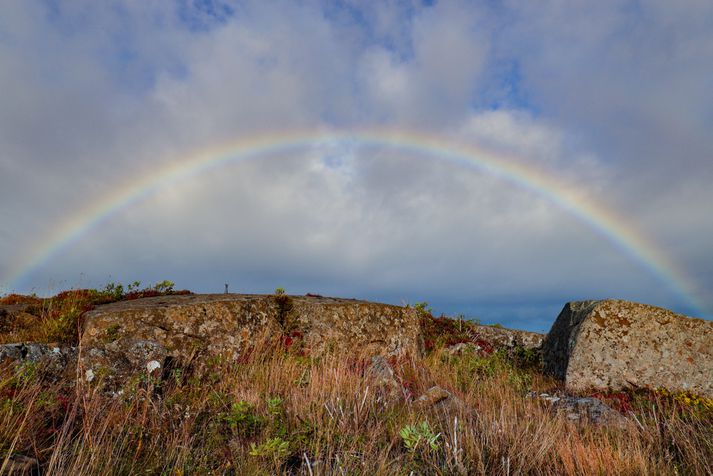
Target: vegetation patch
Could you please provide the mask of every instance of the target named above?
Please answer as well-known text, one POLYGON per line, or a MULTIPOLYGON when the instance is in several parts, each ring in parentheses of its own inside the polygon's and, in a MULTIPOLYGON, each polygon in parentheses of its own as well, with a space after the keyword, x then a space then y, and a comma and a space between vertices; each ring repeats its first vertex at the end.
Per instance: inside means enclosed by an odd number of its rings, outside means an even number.
MULTIPOLYGON (((169 281, 163 281, 152 286, 141 288, 139 282, 135 282, 125 287, 121 284, 109 283, 102 289, 83 289, 64 291, 52 297, 42 298, 32 295, 28 296, 12 294, 0 298, 0 305, 21 307, 10 311, 5 311, 3 321, 0 325, 0 343, 29 342, 52 343, 74 345, 78 343, 82 320, 85 313, 99 305, 125 300, 164 295, 189 294, 189 291, 173 291, 174 284, 169 281)), ((106 339, 111 339, 117 336, 108 331, 106 339)))

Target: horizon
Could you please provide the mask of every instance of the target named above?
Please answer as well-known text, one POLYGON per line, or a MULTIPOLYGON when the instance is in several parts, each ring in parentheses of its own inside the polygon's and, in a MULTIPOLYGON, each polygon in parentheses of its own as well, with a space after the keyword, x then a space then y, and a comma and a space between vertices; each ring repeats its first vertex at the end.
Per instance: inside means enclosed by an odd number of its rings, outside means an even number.
POLYGON ((458 315, 511 328, 546 332, 567 301, 613 298, 650 304, 695 317, 713 320, 713 188, 713 115, 708 65, 713 64, 713 4, 655 2, 635 6, 613 0, 590 5, 524 5, 469 1, 320 2, 194 1, 148 5, 119 1, 107 4, 37 1, 11 1, 0 6, 0 187, 0 293, 46 294, 77 287, 100 287, 109 282, 157 282, 167 279, 192 292, 220 291, 271 293, 277 285, 292 293, 366 299, 393 304, 428 302, 435 314, 458 315))

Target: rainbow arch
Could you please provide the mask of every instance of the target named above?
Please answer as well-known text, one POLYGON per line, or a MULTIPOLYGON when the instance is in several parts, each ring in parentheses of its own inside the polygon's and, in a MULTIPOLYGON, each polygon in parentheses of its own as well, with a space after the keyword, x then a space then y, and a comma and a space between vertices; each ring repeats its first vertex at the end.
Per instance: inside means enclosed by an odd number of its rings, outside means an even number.
POLYGON ((531 191, 544 197, 584 223, 664 282, 702 315, 704 307, 698 300, 696 286, 663 252, 613 211, 602 206, 578 191, 570 188, 535 167, 526 165, 512 157, 470 145, 459 144, 419 131, 397 131, 368 129, 344 131, 323 129, 292 131, 259 135, 208 148, 174 161, 152 172, 122 183, 100 198, 58 224, 42 239, 29 248, 29 252, 9 271, 10 288, 25 280, 52 258, 104 221, 123 209, 144 199, 162 188, 222 165, 308 147, 321 143, 347 142, 357 145, 376 146, 437 158, 476 169, 531 191))

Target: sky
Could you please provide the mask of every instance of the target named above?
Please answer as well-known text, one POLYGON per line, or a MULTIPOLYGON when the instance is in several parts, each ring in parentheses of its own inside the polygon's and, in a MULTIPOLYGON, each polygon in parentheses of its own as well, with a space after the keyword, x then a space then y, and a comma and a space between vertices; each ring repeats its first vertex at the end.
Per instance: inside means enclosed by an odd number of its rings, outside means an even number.
POLYGON ((64 289, 140 281, 147 284, 167 279, 196 292, 245 292, 268 293, 281 286, 292 294, 315 293, 401 304, 427 301, 435 311, 523 329, 547 331, 566 301, 618 297, 664 307, 689 315, 713 319, 713 12, 709 0, 596 1, 271 1, 5 0, 0 11, 0 292, 51 294, 64 289))

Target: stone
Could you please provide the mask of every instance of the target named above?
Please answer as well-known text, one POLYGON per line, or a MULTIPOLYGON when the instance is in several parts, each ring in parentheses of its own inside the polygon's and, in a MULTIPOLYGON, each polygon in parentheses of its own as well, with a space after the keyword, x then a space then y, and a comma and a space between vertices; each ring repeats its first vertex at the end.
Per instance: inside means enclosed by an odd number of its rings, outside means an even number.
POLYGON ((425 409, 433 409, 438 411, 443 414, 449 414, 462 412, 465 408, 464 402, 450 392, 439 386, 433 386, 427 390, 424 394, 419 397, 414 401, 414 405, 418 408, 425 409))
POLYGON ((637 387, 678 389, 713 398, 713 322, 684 316, 662 308, 620 300, 574 302, 566 304, 553 325, 543 344, 545 372, 564 381, 569 390, 609 389, 618 390, 637 387))
POLYGON ((527 331, 510 329, 501 327, 482 325, 476 325, 472 327, 478 333, 481 338, 489 343, 495 348, 507 348, 522 347, 526 349, 536 349, 541 346, 545 336, 539 333, 527 331))
POLYGON ((386 359, 380 355, 371 357, 371 363, 367 368, 364 375, 376 385, 385 401, 394 401, 402 399, 405 393, 403 387, 396 378, 393 369, 386 359))
POLYGON ((218 356, 229 359, 237 359, 256 344, 262 336, 284 336, 285 345, 292 345, 297 338, 301 347, 312 356, 332 352, 343 353, 352 356, 377 354, 388 356, 421 355, 423 346, 419 314, 414 309, 355 300, 309 296, 217 294, 213 295, 172 295, 125 301, 100 306, 85 315, 81 338, 83 367, 105 377, 109 374, 119 377, 138 372, 146 372, 148 362, 155 360, 164 368, 168 360, 187 362, 197 360, 205 362, 207 357, 218 356))
POLYGON ((36 367, 42 376, 51 380, 56 380, 61 378, 70 377, 74 374, 76 365, 78 352, 76 347, 37 343, 16 343, 14 344, 4 344, 0 345, 0 362, 7 360, 14 362, 16 366, 21 366, 27 363, 40 364, 36 367))
POLYGON ((527 396, 543 402, 549 406, 553 413, 562 414, 570 421, 581 424, 586 424, 603 425, 617 427, 622 427, 628 424, 628 420, 624 415, 613 409, 597 398, 591 397, 561 396, 550 395, 546 393, 540 394, 532 394, 527 396))
POLYGON ((28 476, 40 474, 40 466, 38 460, 34 458, 18 454, 12 454, 7 460, 7 462, 4 467, 3 475, 28 476))
POLYGON ((470 352, 477 352, 481 350, 479 345, 469 342, 462 342, 450 346, 445 348, 444 352, 452 356, 462 355, 462 354, 470 352))

